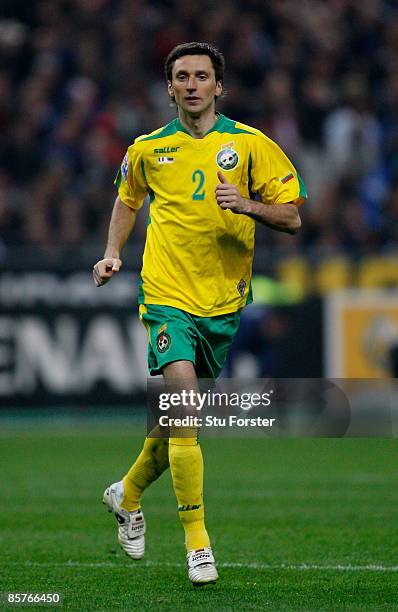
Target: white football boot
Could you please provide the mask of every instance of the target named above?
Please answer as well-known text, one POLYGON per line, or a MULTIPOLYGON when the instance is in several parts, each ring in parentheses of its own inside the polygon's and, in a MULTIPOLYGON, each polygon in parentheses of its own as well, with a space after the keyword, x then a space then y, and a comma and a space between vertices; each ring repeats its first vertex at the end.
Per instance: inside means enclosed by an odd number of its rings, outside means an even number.
POLYGON ((124 490, 123 480, 109 486, 105 491, 103 497, 103 503, 108 507, 108 511, 114 513, 118 522, 118 540, 125 553, 133 559, 137 560, 143 558, 145 551, 145 521, 143 513, 141 509, 131 512, 129 512, 121 507, 120 504, 123 498, 124 490))
POLYGON ((215 584, 218 578, 218 574, 216 569, 214 556, 210 547, 206 547, 201 549, 190 551, 187 554, 188 576, 194 586, 204 586, 208 584, 215 584))

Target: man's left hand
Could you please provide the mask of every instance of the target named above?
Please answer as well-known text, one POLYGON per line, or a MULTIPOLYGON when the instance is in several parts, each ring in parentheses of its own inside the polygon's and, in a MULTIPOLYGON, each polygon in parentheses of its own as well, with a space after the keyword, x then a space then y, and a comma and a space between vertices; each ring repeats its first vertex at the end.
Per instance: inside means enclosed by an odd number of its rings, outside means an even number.
POLYGON ((217 171, 217 175, 220 182, 215 189, 216 200, 219 206, 224 210, 228 209, 237 214, 243 214, 246 212, 247 204, 246 200, 241 195, 235 185, 229 183, 221 171, 217 171))

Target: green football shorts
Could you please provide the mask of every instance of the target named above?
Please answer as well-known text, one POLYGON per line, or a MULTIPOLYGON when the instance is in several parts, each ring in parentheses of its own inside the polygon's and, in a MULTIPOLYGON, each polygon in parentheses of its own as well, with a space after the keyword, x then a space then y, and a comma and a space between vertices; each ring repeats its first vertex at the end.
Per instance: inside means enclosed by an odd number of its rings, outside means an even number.
POLYGON ((225 363, 230 346, 239 327, 241 311, 212 317, 199 317, 173 307, 158 305, 140 305, 140 318, 147 329, 149 338, 148 353, 148 366, 151 375, 156 375, 161 373, 163 367, 169 363, 180 360, 191 361, 194 365, 198 377, 216 379, 219 375, 225 363))

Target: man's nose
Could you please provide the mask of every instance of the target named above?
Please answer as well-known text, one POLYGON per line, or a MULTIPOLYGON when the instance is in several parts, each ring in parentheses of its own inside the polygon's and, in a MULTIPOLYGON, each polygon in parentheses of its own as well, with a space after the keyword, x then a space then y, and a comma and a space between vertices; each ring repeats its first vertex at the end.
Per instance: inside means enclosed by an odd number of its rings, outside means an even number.
POLYGON ((196 88, 196 79, 194 77, 190 77, 187 84, 187 89, 190 90, 195 90, 196 88))

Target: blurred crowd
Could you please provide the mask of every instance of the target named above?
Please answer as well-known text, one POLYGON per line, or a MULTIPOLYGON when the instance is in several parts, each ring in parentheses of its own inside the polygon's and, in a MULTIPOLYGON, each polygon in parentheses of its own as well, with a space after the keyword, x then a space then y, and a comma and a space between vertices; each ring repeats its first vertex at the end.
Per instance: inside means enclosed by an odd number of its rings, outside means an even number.
MULTIPOLYGON (((295 237, 268 231, 258 231, 258 240, 284 252, 298 251, 325 254, 344 251, 355 256, 364 252, 396 249, 398 245, 398 6, 395 0, 217 0, 43 0, 2 0, 0 14, 0 258, 12 246, 29 245, 51 252, 62 246, 73 249, 90 244, 102 249, 115 191, 113 180, 126 149, 136 136, 154 130, 172 119, 176 111, 167 98, 163 69, 164 60, 173 45, 190 40, 211 41, 226 55, 225 93, 217 108, 232 118, 257 127, 279 143, 297 166, 307 185, 310 197, 302 212, 303 230, 295 237)), ((135 240, 145 240, 146 214, 141 213, 135 240)))

